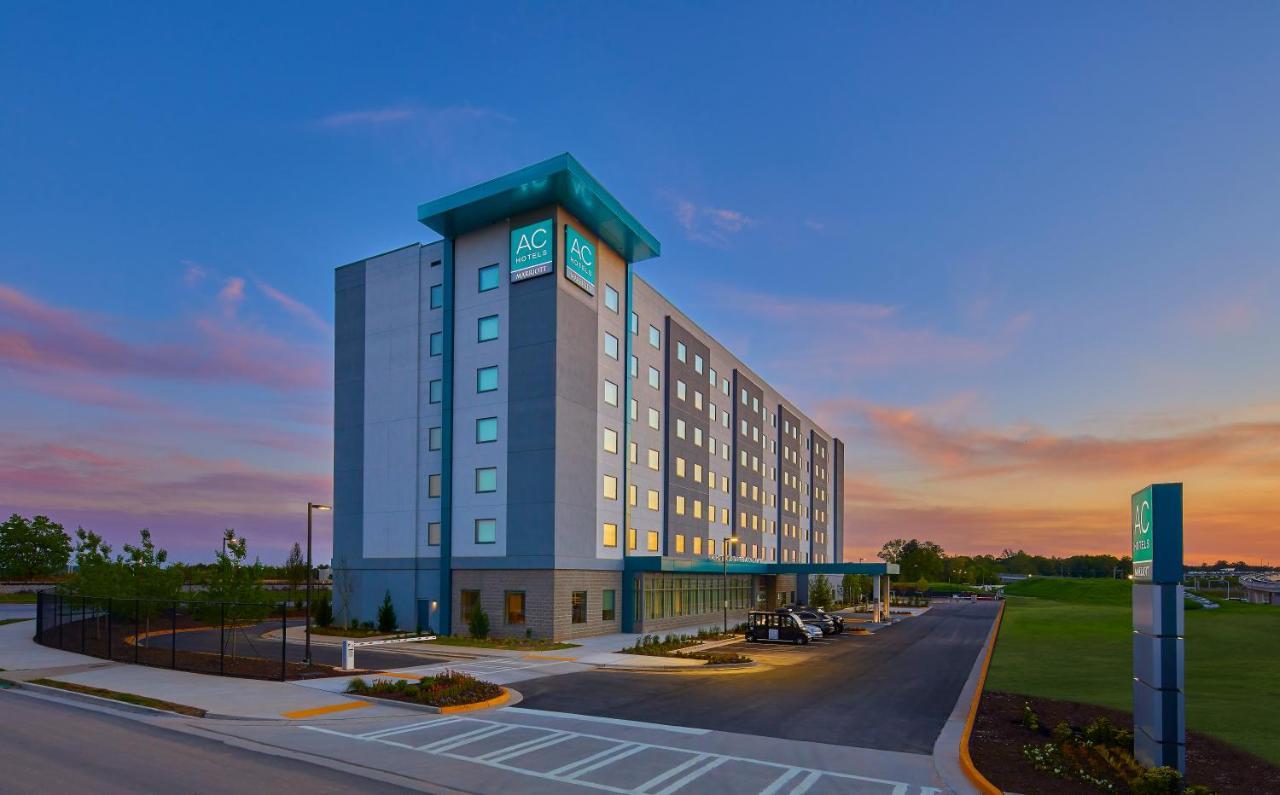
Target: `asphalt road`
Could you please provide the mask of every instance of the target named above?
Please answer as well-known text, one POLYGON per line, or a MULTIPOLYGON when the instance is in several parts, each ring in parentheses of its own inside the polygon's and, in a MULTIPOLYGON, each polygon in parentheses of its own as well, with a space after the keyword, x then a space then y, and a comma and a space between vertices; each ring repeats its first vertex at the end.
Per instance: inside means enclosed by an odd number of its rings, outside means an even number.
POLYGON ((216 793, 303 792, 312 795, 327 793, 406 793, 407 789, 294 760, 234 748, 219 742, 153 727, 139 722, 0 691, 0 785, 0 792, 216 793))
MULTIPOLYGON (((929 754, 964 685, 997 613, 996 602, 940 604, 926 613, 869 636, 840 635, 821 646, 799 647, 807 661, 763 672, 719 675, 633 674, 595 671, 522 682, 523 707, 893 751, 929 754)), ((742 643, 729 648, 747 653, 764 645, 742 643)))

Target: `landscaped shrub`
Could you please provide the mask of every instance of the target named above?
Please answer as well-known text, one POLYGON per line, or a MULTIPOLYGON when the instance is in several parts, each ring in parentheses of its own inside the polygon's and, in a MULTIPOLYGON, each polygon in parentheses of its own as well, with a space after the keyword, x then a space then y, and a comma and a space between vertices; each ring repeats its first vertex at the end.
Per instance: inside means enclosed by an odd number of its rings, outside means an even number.
POLYGON ((500 697, 503 689, 495 684, 476 679, 465 673, 446 671, 438 675, 424 677, 417 682, 377 680, 369 682, 357 677, 348 684, 347 692, 352 694, 383 697, 413 702, 438 707, 468 705, 500 697))
POLYGON ((334 615, 332 607, 332 600, 330 595, 326 593, 322 593, 319 598, 314 604, 314 619, 317 626, 324 627, 328 627, 332 625, 334 621, 334 615))
POLYGON ((1038 716, 1030 704, 1030 702, 1025 702, 1023 710, 1022 722, 1025 727, 1032 731, 1038 731, 1040 727, 1040 721, 1038 716))
POLYGON ((389 589, 385 593, 384 600, 378 610, 377 616, 378 622, 378 629, 380 632, 387 633, 395 631, 397 624, 397 618, 389 589))
POLYGON ((472 608, 468 617, 468 626, 471 637, 478 639, 483 639, 489 636, 490 628, 489 618, 486 612, 482 610, 478 602, 472 606, 472 608))
POLYGON ((1169 767, 1158 767, 1145 770, 1142 774, 1130 781, 1130 788, 1133 795, 1177 795, 1181 790, 1182 776, 1176 769, 1169 767))

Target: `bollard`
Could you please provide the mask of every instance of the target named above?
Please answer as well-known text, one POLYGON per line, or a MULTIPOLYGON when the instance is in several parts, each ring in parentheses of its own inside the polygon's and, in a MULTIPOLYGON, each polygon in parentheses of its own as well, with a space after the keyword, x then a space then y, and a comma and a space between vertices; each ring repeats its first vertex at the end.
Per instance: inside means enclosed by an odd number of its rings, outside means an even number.
POLYGON ((343 640, 341 649, 342 659, 341 670, 353 670, 355 667, 354 663, 355 647, 352 641, 348 640, 343 640))

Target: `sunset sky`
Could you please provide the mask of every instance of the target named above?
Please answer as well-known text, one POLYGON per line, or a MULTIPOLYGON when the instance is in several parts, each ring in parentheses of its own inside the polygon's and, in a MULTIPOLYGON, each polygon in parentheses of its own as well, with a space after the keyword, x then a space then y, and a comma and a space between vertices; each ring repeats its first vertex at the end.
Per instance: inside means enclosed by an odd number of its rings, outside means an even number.
MULTIPOLYGON (((1128 495, 1150 481, 1185 481, 1187 562, 1224 558, 1280 563, 1280 4, 817 4, 584 4, 402 4, 352 16, 349 6, 246 4, 140 10, 5 4, 0 18, 0 512, 40 513, 101 532, 118 545, 146 526, 177 559, 210 560, 223 527, 234 527, 271 563, 304 534, 305 502, 331 499, 333 267, 435 235, 415 221, 416 204, 569 150, 663 242, 663 256, 637 266, 640 273, 847 444, 846 558, 870 557, 892 536, 930 538, 952 552, 1126 553, 1128 495)), ((327 556, 329 525, 321 519, 317 555, 327 556)))

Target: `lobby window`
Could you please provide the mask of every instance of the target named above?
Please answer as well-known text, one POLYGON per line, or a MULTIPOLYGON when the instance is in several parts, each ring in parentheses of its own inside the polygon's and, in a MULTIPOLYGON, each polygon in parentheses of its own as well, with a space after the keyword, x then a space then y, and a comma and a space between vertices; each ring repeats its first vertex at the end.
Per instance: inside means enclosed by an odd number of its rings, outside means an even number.
POLYGON ((525 592, 506 591, 504 595, 505 619, 505 623, 509 625, 523 625, 525 621, 526 595, 525 592))
POLYGON ((660 503, 660 493, 656 490, 651 489, 647 491, 647 508, 652 511, 658 511, 660 503))
POLYGON ((498 366, 491 366, 477 369, 477 392, 482 393, 494 391, 498 389, 498 366))
POLYGON ((656 349, 660 349, 661 345, 661 332, 655 327, 650 324, 648 331, 648 339, 651 346, 656 349))
POLYGON ((602 544, 606 547, 616 547, 618 543, 618 526, 614 523, 604 523, 602 530, 602 544))
POLYGON ((443 284, 438 284, 430 286, 429 295, 429 305, 431 309, 438 309, 443 307, 443 284))
POLYGON ((677 398, 682 401, 686 399, 686 385, 684 381, 677 379, 677 398))
POLYGON ((584 624, 587 620, 587 591, 575 591, 571 593, 571 623, 576 624, 584 624))
POLYGON ((700 354, 695 354, 694 359, 694 368, 696 373, 701 374, 704 372, 704 360, 700 354))
POLYGON ((647 464, 650 469, 654 471, 659 471, 660 467, 660 456, 659 451, 649 448, 647 455, 647 464))
POLYGON ((647 531, 647 550, 656 552, 659 548, 659 534, 655 531, 647 531))
POLYGON ((686 363, 687 357, 687 350, 685 344, 682 342, 677 342, 677 359, 682 363, 686 363))
POLYGON ((607 427, 603 429, 603 451, 617 454, 618 450, 618 435, 616 430, 607 427))
POLYGON ((680 477, 685 477, 686 462, 684 458, 677 456, 675 460, 675 474, 680 477))
POLYGON ((661 378, 659 370, 651 366, 648 369, 648 385, 655 389, 660 389, 660 382, 661 378))
POLYGON ((480 544, 491 544, 496 543, 496 519, 490 518, 481 518, 474 521, 474 533, 475 543, 480 544))
POLYGON ((602 492, 604 498, 610 500, 615 500, 618 498, 617 487, 617 479, 614 475, 603 475, 602 492))
POLYGON ((433 357, 442 355, 443 349, 443 336, 442 332, 432 332, 429 337, 429 355, 433 357))
POLYGON ((606 308, 615 313, 619 312, 619 293, 611 286, 606 283, 604 293, 604 301, 606 308))
POLYGON ((478 292, 487 292, 498 288, 499 284, 499 268, 498 264, 493 264, 479 269, 478 274, 478 292))
POLYGON ((604 334, 604 349, 606 356, 615 360, 619 358, 619 339, 606 331, 604 334))
POLYGON ((439 546, 441 535, 441 524, 438 522, 429 522, 427 529, 427 546, 439 546))
POLYGON ((464 620, 468 618, 475 609, 480 603, 480 596, 481 592, 478 590, 464 590, 460 590, 460 599, 459 606, 461 611, 461 615, 464 620))
POLYGON ((634 551, 637 547, 636 529, 632 528, 628 528, 627 533, 627 548, 634 551))
POLYGON ((434 404, 440 404, 442 397, 442 380, 438 379, 429 381, 429 403, 434 404))
POLYGON ((602 596, 601 621, 611 621, 615 620, 616 612, 616 607, 615 603, 616 597, 616 592, 612 589, 606 589, 602 591, 602 596))
POLYGON ((685 536, 682 534, 675 534, 675 552, 679 554, 683 554, 685 550, 685 536))
POLYGON ((496 468, 492 467, 478 468, 475 471, 475 489, 477 493, 489 493, 496 492, 497 488, 497 479, 496 468))
POLYGON ((618 406, 619 393, 618 390, 618 385, 608 380, 604 380, 604 400, 607 405, 618 406))
POLYGON ((496 340, 499 335, 499 318, 497 314, 478 318, 477 325, 477 341, 482 342, 496 340))
POLYGON ((660 429, 660 414, 655 408, 648 408, 648 425, 651 429, 658 430, 660 429))
POLYGON ((429 428, 428 437, 428 446, 430 451, 436 451, 441 449, 442 437, 442 428, 437 426, 429 428))
POLYGON ((475 437, 477 443, 488 443, 497 441, 498 425, 498 421, 496 417, 489 417, 476 419, 476 432, 475 437))
POLYGON ((439 498, 441 495, 441 475, 437 473, 428 475, 428 498, 439 498))

